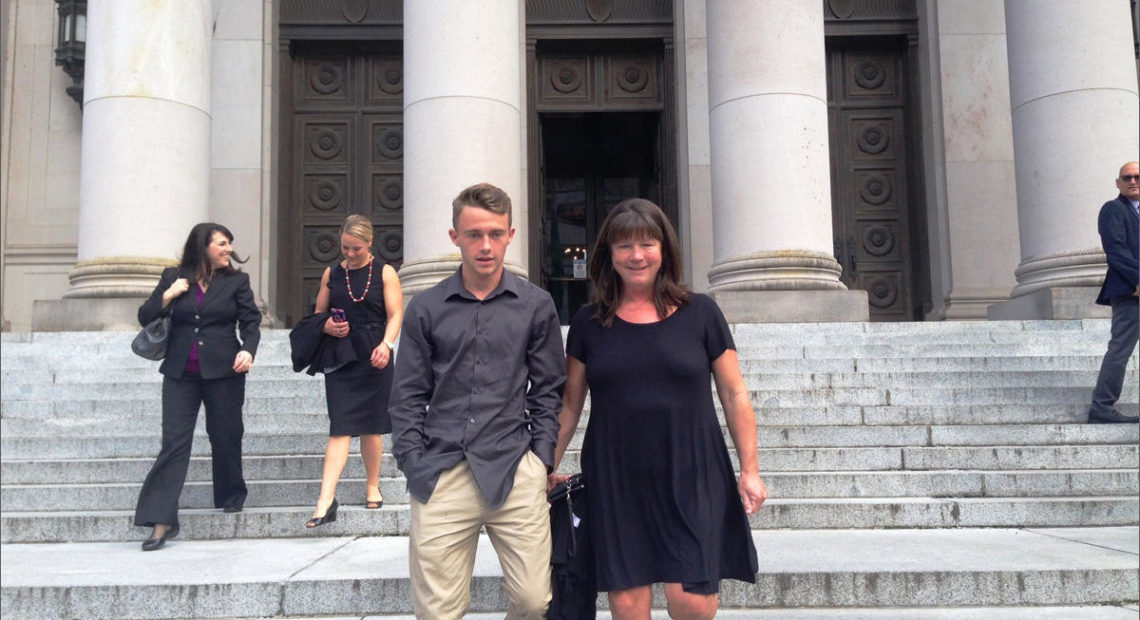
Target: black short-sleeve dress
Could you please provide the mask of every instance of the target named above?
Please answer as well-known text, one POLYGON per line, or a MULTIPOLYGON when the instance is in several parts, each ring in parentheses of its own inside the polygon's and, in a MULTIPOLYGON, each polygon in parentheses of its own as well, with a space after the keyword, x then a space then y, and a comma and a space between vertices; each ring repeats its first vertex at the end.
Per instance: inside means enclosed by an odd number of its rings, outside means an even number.
POLYGON ((591 405, 581 460, 590 501, 590 533, 594 541, 598 590, 613 591, 660 582, 683 584, 685 591, 704 594, 717 593, 720 579, 731 578, 754 583, 757 566, 756 552, 712 396, 711 363, 734 344, 726 321, 716 304, 707 296, 697 294, 663 321, 634 325, 616 318, 608 329, 592 318, 594 306, 585 306, 574 317, 567 337, 567 353, 585 364, 591 405))
POLYGON ((324 375, 331 436, 355 436, 367 434, 385 434, 391 432, 391 420, 387 412, 393 374, 394 359, 383 369, 377 369, 370 365, 371 351, 383 341, 387 320, 383 291, 382 262, 373 259, 372 277, 369 284, 369 266, 346 271, 351 282, 352 296, 362 301, 355 301, 349 295, 345 268, 339 264, 331 268, 328 285, 330 296, 330 308, 344 309, 349 325, 349 337, 356 355, 356 360, 324 375))

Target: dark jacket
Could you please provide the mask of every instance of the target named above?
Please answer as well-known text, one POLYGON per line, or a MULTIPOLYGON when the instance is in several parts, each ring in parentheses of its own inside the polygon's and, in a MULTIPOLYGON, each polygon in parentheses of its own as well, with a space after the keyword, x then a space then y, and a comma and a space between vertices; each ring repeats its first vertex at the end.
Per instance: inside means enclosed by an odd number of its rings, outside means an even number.
POLYGON ((1097 300, 1098 304, 1109 305, 1112 298, 1131 296, 1136 289, 1140 275, 1140 219, 1129 201, 1122 194, 1115 200, 1105 203, 1101 208, 1098 219, 1098 228, 1108 266, 1106 276, 1097 300))
POLYGON ((323 325, 332 314, 326 312, 311 314, 300 320, 290 332, 291 357, 294 373, 307 369, 307 374, 314 375, 318 372, 329 373, 352 361, 356 361, 359 357, 349 338, 334 338, 323 333, 323 325))
MULTIPOLYGON (((170 303, 165 312, 173 318, 165 357, 159 369, 166 377, 179 378, 183 375, 192 344, 197 341, 201 376, 204 380, 234 376, 233 366, 236 355, 243 350, 255 356, 259 342, 261 314, 255 304, 248 273, 216 273, 204 296, 201 307, 197 305, 196 293, 192 282, 189 290, 170 303), (240 329, 240 342, 237 334, 240 329)), ((162 295, 180 275, 178 268, 166 268, 150 297, 139 307, 138 318, 142 326, 163 315, 162 295)))

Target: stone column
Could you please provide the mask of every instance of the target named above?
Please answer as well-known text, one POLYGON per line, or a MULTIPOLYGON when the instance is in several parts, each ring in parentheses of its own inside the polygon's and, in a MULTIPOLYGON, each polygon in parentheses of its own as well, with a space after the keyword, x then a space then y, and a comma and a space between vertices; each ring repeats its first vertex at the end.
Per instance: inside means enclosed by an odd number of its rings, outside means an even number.
POLYGON ((797 0, 709 0, 707 8, 710 144, 715 262, 709 272, 710 289, 730 321, 815 321, 868 320, 869 313, 865 291, 848 291, 839 279, 841 268, 833 256, 823 3, 797 0))
POLYGON ((1130 5, 1112 0, 1065 1, 1005 0, 1005 6, 1021 253, 1021 262, 1015 273, 1018 282, 1009 301, 990 307, 990 319, 1030 319, 1108 316, 1104 309, 1093 304, 1106 270, 1097 229, 1097 215, 1101 204, 1117 195, 1113 182, 1120 166, 1140 153, 1137 83, 1133 53, 1130 5))
POLYGON ((88 6, 77 264, 69 276, 70 288, 61 301, 37 302, 33 329, 46 330, 130 329, 137 327, 135 315, 140 299, 150 294, 163 267, 174 265, 192 225, 208 218, 211 119, 210 114, 211 44, 213 21, 211 0, 184 0, 158 3, 141 0, 92 1, 88 6))
POLYGON ((519 230, 506 255, 507 268, 525 277, 526 199, 522 178, 522 40, 520 27, 522 4, 516 0, 489 0, 483 3, 466 0, 442 0, 431 2, 404 0, 404 184, 405 188, 404 263, 400 273, 405 295, 414 295, 453 273, 459 263, 458 249, 450 242, 451 201, 466 186, 485 181, 504 189, 512 199, 514 226, 519 230))

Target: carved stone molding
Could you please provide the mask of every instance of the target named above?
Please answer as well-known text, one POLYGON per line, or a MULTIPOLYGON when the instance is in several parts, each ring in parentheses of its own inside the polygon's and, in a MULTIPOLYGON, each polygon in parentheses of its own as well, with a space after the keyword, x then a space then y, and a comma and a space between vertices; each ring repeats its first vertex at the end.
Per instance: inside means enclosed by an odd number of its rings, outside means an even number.
POLYGON ((560 24, 564 25, 605 23, 610 24, 654 23, 671 23, 673 18, 673 1, 667 0, 526 0, 526 17, 528 25, 542 24, 547 25, 560 24))
POLYGON ((917 19, 917 3, 912 0, 822 0, 824 5, 824 13, 825 21, 854 21, 885 20, 902 20, 917 19))
POLYGON ((280 0, 280 25, 285 26, 322 24, 329 25, 378 24, 399 24, 403 17, 403 0, 280 0))

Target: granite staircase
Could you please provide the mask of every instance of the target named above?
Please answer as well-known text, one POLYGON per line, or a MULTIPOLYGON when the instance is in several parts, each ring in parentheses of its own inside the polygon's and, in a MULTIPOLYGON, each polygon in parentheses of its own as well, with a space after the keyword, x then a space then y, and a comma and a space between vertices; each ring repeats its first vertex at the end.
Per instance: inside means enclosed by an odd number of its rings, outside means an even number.
MULTIPOLYGON (((1112 617, 1121 611, 1134 618, 1140 585, 1140 461, 1138 425, 1085 425, 1085 412, 1108 335, 1107 320, 1076 321, 877 324, 740 324, 733 329, 756 411, 760 465, 772 498, 751 521, 762 567, 756 585, 725 581, 721 599, 725 617, 821 617, 828 609, 874 610, 872 617, 921 617, 943 610, 989 617, 1049 617, 1112 617)), ((145 530, 131 526, 137 491, 160 446, 160 379, 156 364, 131 355, 126 333, 4 333, 0 345, 0 531, 3 617, 221 617, 398 615, 411 613, 407 566, 408 497, 394 460, 385 453, 381 474, 384 509, 364 511, 363 465, 353 456, 337 493, 342 505, 336 524, 305 530, 317 494, 327 428, 322 379, 291 372, 286 331, 268 330, 246 389, 244 463, 250 493, 244 513, 225 514, 211 507, 208 443, 201 418, 189 475, 181 500, 182 533, 162 553, 138 553, 145 530)), ((482 543, 476 569, 472 611, 494 614, 505 608, 494 553, 482 543)), ((1136 413, 1138 373, 1133 356, 1120 409, 1136 413)), ((574 470, 588 409, 562 469, 574 470)))

